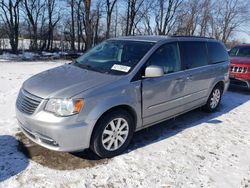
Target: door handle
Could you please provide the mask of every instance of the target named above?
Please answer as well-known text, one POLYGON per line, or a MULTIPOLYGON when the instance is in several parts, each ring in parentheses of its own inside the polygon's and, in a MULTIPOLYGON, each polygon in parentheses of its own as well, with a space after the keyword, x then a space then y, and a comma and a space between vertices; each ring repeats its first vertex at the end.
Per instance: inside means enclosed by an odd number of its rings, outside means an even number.
POLYGON ((188 75, 187 78, 187 80, 192 80, 193 79, 193 75, 188 75))

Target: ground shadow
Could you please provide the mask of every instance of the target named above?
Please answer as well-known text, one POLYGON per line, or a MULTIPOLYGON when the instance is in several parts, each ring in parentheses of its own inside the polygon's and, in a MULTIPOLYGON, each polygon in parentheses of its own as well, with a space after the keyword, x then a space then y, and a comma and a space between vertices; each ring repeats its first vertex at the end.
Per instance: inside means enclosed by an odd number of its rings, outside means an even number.
POLYGON ((212 113, 205 112, 202 108, 199 108, 177 117, 150 127, 137 132, 136 132, 127 152, 129 152, 141 147, 157 142, 175 135, 185 129, 193 127, 205 122, 216 125, 223 124, 223 121, 216 119, 220 116, 229 112, 235 108, 241 105, 250 100, 250 92, 244 89, 240 88, 233 88, 228 91, 223 97, 219 108, 216 112, 212 113))
POLYGON ((250 89, 249 89, 245 87, 241 87, 236 85, 232 85, 227 89, 231 92, 235 92, 239 93, 246 94, 250 95, 250 89))
MULTIPOLYGON (((213 113, 208 113, 201 110, 200 108, 175 118, 156 125, 135 133, 134 137, 128 149, 125 153, 127 153, 134 150, 159 141, 170 137, 186 129, 191 127, 196 126, 204 122, 216 125, 222 124, 223 122, 217 118, 222 115, 230 111, 246 102, 250 100, 250 96, 247 92, 239 90, 235 90, 227 92, 223 98, 221 105, 217 112, 213 113)), ((111 159, 101 159, 89 150, 83 152, 73 153, 57 152, 46 149, 34 143, 25 137, 22 133, 18 133, 16 136, 20 142, 19 146, 19 150, 25 154, 28 158, 42 165, 53 169, 62 170, 70 170, 88 168, 98 165, 102 164, 106 164, 111 159)))
POLYGON ((108 159, 100 159, 99 157, 89 150, 86 150, 82 152, 69 153, 65 152, 61 152, 49 150, 36 144, 27 138, 22 132, 16 134, 16 138, 19 140, 19 144, 18 149, 21 152, 29 159, 46 167, 58 170, 71 170, 87 168, 94 167, 94 166, 107 163, 108 159))
POLYGON ((22 153, 17 150, 18 142, 13 136, 7 135, 0 135, 0 182, 1 182, 10 178, 11 177, 16 175, 24 170, 25 170, 29 163, 29 160, 22 153))

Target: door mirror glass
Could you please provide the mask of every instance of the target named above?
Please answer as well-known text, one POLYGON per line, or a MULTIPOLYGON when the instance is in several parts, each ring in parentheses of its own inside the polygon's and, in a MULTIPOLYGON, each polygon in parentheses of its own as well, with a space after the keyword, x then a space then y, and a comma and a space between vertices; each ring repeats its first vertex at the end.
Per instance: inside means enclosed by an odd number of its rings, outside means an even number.
POLYGON ((164 72, 163 67, 154 65, 149 65, 151 66, 146 67, 145 72, 145 77, 147 78, 160 77, 164 75, 164 72))

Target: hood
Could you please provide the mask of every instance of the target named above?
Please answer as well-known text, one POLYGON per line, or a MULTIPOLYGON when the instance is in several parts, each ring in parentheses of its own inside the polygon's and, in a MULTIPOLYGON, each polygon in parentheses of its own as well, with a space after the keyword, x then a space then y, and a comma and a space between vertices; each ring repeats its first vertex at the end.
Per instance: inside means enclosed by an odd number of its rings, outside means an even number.
POLYGON ((231 57, 230 60, 232 64, 246 64, 250 65, 250 58, 246 57, 231 57))
POLYGON ((68 98, 92 88, 117 80, 118 76, 103 74, 96 72, 90 71, 71 65, 64 65, 45 71, 33 76, 24 82, 23 88, 30 93, 43 98, 48 98, 52 97, 57 98, 68 98))

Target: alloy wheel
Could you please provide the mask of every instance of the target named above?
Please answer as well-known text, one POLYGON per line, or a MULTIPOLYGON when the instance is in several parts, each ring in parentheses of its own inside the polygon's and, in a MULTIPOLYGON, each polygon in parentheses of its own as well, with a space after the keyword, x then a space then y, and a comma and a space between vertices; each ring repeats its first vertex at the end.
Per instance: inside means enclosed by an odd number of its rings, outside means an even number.
POLYGON ((125 119, 121 118, 116 118, 109 122, 105 128, 102 134, 102 144, 105 149, 109 151, 114 151, 120 148, 125 142, 128 136, 129 132, 129 127, 128 123, 125 119))
POLYGON ((220 101, 221 95, 221 93, 220 88, 219 90, 218 88, 214 90, 212 94, 212 96, 210 102, 210 107, 213 109, 217 107, 220 101))

